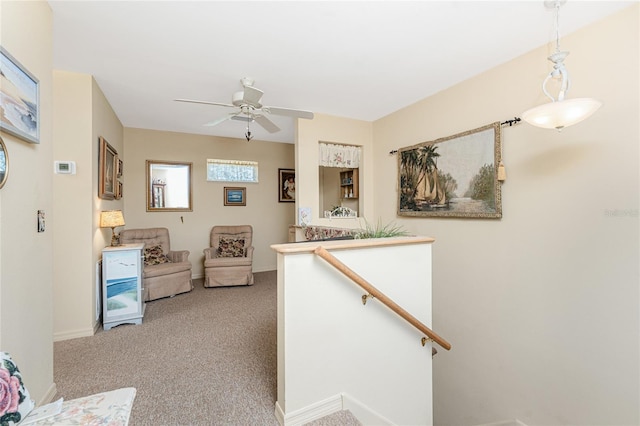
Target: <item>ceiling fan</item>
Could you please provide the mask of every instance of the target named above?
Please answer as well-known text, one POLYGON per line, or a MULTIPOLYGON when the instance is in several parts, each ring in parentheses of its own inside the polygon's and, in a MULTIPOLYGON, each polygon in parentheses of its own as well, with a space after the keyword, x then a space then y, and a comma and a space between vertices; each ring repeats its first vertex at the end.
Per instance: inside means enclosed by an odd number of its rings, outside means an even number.
POLYGON ((245 121, 247 124, 247 131, 244 135, 248 142, 252 137, 249 127, 249 123, 253 122, 257 123, 270 133, 280 132, 280 128, 268 118, 268 115, 276 115, 308 119, 313 119, 314 115, 313 112, 301 110, 262 105, 261 99, 264 92, 253 86, 254 82, 252 78, 244 77, 240 81, 244 89, 233 94, 231 104, 218 102, 184 99, 175 99, 175 101, 193 103, 212 105, 234 108, 235 111, 203 125, 205 126, 215 126, 227 120, 234 120, 245 121))

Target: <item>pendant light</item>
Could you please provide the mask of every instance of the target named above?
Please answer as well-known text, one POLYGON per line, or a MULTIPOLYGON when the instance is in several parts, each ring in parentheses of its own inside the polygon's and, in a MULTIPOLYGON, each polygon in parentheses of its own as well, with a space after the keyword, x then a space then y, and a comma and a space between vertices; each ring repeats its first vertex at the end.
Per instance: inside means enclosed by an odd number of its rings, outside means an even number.
POLYGON ((522 115, 522 119, 535 126, 545 128, 561 130, 564 128, 580 122, 587 118, 599 109, 602 103, 596 99, 586 98, 565 99, 570 85, 568 72, 563 62, 570 52, 560 51, 559 42, 559 8, 567 0, 557 1, 544 1, 545 7, 550 8, 555 8, 556 18, 556 52, 549 56, 548 60, 554 64, 553 69, 543 81, 542 88, 546 96, 550 98, 552 102, 525 111, 522 115), (546 90, 546 84, 552 78, 560 80, 560 89, 556 99, 546 90))

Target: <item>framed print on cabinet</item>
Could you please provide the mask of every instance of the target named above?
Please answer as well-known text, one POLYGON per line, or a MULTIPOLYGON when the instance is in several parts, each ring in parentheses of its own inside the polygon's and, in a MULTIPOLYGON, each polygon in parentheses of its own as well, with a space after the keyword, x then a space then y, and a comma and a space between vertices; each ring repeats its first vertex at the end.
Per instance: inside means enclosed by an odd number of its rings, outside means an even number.
POLYGON ((246 187, 224 187, 224 206, 246 206, 246 187))
POLYGON ((289 169, 284 169, 280 168, 282 169, 278 169, 279 175, 278 188, 279 186, 279 202, 295 202, 295 170, 289 169))
POLYGON ((0 108, 3 112, 0 116, 0 130, 13 135, 31 143, 40 143, 40 114, 39 91, 39 81, 2 47, 0 45, 0 108))
POLYGON ((99 198, 113 200, 116 195, 116 189, 117 181, 116 177, 117 159, 117 152, 103 137, 99 137, 99 142, 100 145, 99 150, 99 198))

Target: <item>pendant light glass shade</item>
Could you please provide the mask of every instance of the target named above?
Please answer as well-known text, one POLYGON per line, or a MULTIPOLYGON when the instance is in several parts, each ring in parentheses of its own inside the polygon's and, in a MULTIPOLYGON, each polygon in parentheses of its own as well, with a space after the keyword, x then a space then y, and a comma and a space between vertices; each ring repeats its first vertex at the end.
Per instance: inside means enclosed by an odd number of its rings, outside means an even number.
POLYGON ((522 119, 535 126, 543 128, 555 129, 560 130, 564 128, 580 122, 587 118, 597 111, 603 105, 600 101, 590 98, 576 98, 567 100, 551 102, 540 106, 529 109, 522 114, 522 119))
POLYGON ((564 100, 570 85, 569 75, 563 61, 570 53, 566 51, 560 51, 559 44, 559 30, 558 18, 561 1, 545 2, 546 7, 554 7, 556 11, 556 52, 547 58, 554 64, 553 70, 547 76, 543 82, 542 89, 546 96, 550 98, 551 102, 528 110, 522 113, 522 119, 532 125, 539 127, 559 130, 585 120, 600 108, 602 104, 600 101, 590 98, 578 98, 564 100), (560 83, 560 89, 557 97, 552 96, 546 89, 546 84, 552 79, 558 79, 560 83))

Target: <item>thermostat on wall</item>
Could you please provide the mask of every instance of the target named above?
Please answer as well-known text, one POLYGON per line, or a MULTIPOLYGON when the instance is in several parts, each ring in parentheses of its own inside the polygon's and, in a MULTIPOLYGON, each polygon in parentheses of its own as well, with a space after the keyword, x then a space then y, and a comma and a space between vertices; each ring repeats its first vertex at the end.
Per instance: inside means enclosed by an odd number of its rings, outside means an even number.
POLYGON ((76 165, 74 161, 55 161, 54 164, 55 164, 54 171, 57 174, 75 174, 76 172, 76 165))

